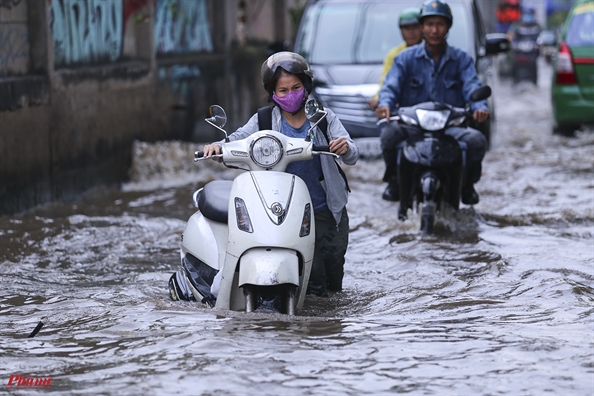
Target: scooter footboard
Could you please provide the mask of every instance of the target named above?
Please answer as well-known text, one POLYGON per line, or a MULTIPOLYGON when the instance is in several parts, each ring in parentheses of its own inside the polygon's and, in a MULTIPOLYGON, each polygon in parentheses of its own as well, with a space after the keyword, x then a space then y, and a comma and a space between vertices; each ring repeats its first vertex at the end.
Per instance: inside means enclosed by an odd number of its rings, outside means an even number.
POLYGON ((295 251, 287 249, 271 248, 254 248, 243 254, 239 262, 239 279, 238 286, 240 287, 246 284, 265 286, 281 284, 292 284, 299 287, 299 260, 295 251))

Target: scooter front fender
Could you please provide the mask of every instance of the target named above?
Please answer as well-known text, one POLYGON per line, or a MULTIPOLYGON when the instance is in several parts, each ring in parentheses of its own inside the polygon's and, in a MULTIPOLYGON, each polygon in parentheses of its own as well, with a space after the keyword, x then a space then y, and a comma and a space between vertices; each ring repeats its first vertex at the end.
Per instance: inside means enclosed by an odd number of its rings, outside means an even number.
POLYGON ((249 250, 240 258, 239 265, 239 278, 238 287, 248 284, 262 286, 270 286, 280 284, 292 284, 299 287, 299 261, 296 252, 288 249, 268 248, 255 248, 249 250))

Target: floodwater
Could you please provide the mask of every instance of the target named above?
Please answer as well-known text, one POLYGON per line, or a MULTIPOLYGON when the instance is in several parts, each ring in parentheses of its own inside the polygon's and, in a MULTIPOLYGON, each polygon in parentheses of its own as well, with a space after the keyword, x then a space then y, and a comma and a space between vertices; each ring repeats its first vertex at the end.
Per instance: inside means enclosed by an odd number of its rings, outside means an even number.
POLYGON ((307 297, 303 311, 295 317, 273 314, 217 311, 189 302, 171 302, 166 282, 179 265, 178 248, 185 221, 193 212, 191 193, 213 178, 232 178, 234 173, 211 161, 191 162, 196 145, 176 142, 136 145, 133 181, 120 190, 96 189, 75 203, 53 203, 22 214, 0 218, 0 321, 0 393, 23 394, 154 395, 210 395, 263 394, 268 395, 451 394, 594 395, 594 130, 581 131, 574 139, 553 135, 549 89, 550 70, 543 62, 538 86, 512 86, 505 80, 494 87, 498 126, 477 187, 482 202, 439 217, 434 237, 419 234, 419 217, 413 213, 405 223, 397 220, 397 204, 381 201, 383 163, 369 159, 347 168, 352 191, 349 204, 351 230, 343 292, 327 298, 307 297), (12 375, 52 379, 50 386, 33 389, 8 384, 12 375), (41 320, 45 324, 34 338, 27 337, 41 320))

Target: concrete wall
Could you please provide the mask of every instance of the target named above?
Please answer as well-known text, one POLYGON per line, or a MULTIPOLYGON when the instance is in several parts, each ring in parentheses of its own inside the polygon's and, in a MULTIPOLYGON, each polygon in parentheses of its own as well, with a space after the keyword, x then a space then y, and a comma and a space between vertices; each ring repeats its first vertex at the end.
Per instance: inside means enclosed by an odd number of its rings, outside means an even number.
POLYGON ((266 48, 271 42, 292 40, 288 9, 299 5, 299 1, 273 0, 0 0, 0 215, 17 212, 48 201, 74 198, 87 189, 102 183, 117 183, 125 180, 131 161, 131 147, 134 140, 152 141, 177 139, 207 142, 221 137, 203 121, 209 105, 218 103, 228 111, 230 130, 240 127, 266 101, 259 79, 260 65, 271 52, 266 48))

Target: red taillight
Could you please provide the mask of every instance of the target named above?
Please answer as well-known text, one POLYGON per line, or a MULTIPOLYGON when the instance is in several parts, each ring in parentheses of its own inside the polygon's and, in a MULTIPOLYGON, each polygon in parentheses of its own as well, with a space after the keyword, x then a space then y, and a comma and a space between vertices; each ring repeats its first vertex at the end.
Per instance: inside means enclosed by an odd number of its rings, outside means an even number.
POLYGON ((565 42, 561 42, 560 45, 557 57, 556 72, 556 83, 565 85, 570 84, 577 84, 577 80, 574 69, 572 55, 569 48, 565 42))

